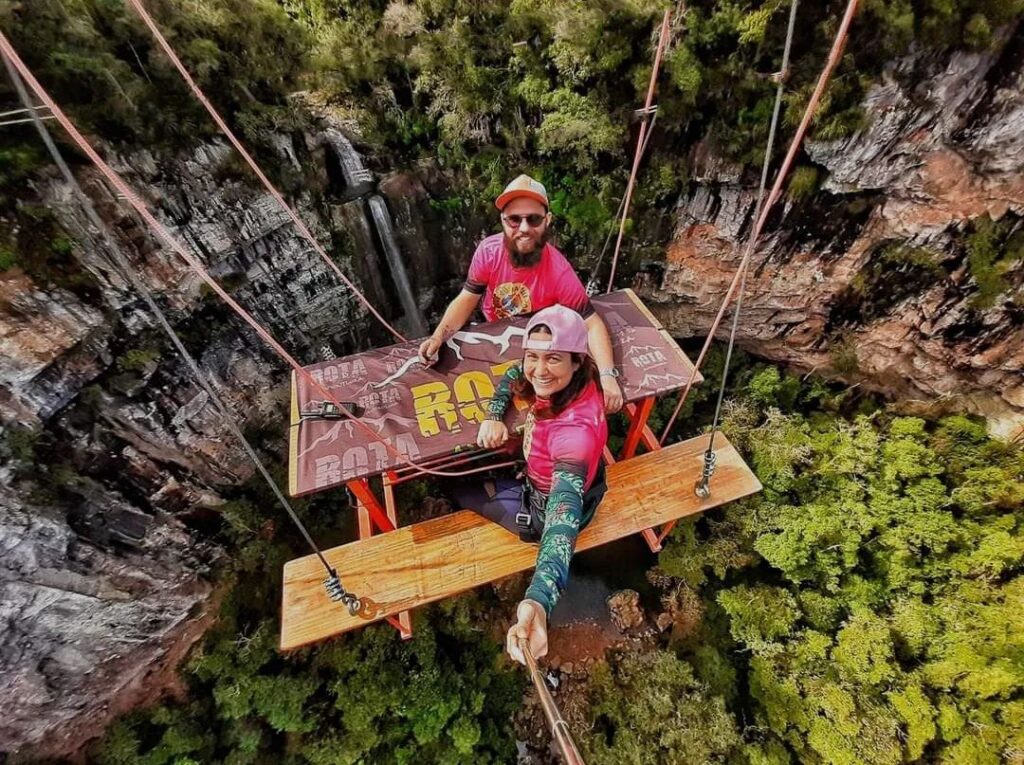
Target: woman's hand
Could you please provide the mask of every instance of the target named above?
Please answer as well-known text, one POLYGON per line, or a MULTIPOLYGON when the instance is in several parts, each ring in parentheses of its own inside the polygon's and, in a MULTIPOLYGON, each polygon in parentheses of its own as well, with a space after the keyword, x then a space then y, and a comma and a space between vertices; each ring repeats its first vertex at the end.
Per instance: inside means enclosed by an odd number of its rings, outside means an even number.
POLYGON ((507 427, 502 421, 490 420, 485 420, 481 425, 478 433, 477 442, 478 446, 490 449, 501 447, 508 439, 509 435, 507 427))
POLYGON ((511 626, 507 634, 507 651, 512 659, 525 665, 526 661, 519 643, 521 639, 527 640, 531 652, 534 658, 538 659, 546 655, 548 650, 548 639, 546 625, 546 615, 542 606, 534 600, 525 599, 517 606, 517 622, 511 626))

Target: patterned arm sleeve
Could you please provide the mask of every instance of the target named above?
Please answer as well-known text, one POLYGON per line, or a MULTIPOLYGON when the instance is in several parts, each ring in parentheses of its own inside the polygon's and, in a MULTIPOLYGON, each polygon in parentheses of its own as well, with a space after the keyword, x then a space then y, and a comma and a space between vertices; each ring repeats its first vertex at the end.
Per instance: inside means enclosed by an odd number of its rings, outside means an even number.
POLYGON ((511 402, 512 396, 512 384, 523 376, 523 368, 520 362, 507 369, 505 373, 498 383, 494 394, 487 406, 486 419, 491 420, 501 421, 511 402))
POLYGON ((587 466, 581 461, 555 461, 553 469, 552 486, 546 507, 545 524, 539 548, 535 572, 525 597, 540 603, 548 616, 568 583, 570 562, 574 551, 582 515, 583 497, 587 466))

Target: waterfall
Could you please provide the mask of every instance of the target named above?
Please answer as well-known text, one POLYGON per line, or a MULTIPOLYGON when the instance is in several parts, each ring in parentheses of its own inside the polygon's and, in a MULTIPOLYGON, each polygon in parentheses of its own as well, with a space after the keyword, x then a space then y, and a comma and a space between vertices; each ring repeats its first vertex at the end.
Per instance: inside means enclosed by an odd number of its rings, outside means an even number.
POLYGON ((426 323, 418 305, 394 231, 391 215, 383 198, 375 192, 373 175, 364 165, 362 159, 350 141, 336 128, 330 127, 324 131, 325 140, 337 159, 345 184, 346 198, 355 199, 369 195, 367 199, 372 220, 367 222, 367 226, 374 229, 391 273, 410 333, 417 337, 427 333, 426 323))
POLYGON ((346 184, 351 190, 359 195, 370 190, 373 184, 373 177, 369 170, 365 167, 360 156, 351 143, 341 132, 334 128, 328 128, 325 132, 325 139, 333 151, 339 163, 346 184))
POLYGON ((406 269, 394 235, 391 216, 383 198, 376 194, 369 196, 368 202, 375 227, 392 274, 412 334, 418 337, 426 334, 427 330, 411 287, 406 269))

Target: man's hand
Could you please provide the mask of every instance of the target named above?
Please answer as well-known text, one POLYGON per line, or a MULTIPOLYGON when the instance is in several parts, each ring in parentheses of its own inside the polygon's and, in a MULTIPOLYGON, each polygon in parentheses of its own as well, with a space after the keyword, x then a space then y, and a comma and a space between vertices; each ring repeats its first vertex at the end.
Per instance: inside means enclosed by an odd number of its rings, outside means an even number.
POLYGON ((501 447, 508 439, 509 435, 507 427, 502 421, 490 420, 485 420, 481 425, 478 433, 477 442, 478 446, 490 449, 501 447))
POLYGON ((527 640, 529 648, 534 658, 539 659, 548 653, 548 639, 546 625, 546 615, 542 606, 534 600, 524 599, 517 607, 517 622, 510 627, 507 634, 507 651, 512 659, 525 665, 526 661, 519 643, 520 639, 527 640))
POLYGON ((436 335, 432 335, 423 341, 419 347, 419 361, 426 366, 430 366, 437 362, 439 349, 442 344, 442 338, 436 335))
POLYGON ((613 413, 618 411, 622 408, 624 401, 623 395, 617 379, 610 375, 604 375, 600 378, 604 395, 605 409, 607 413, 613 413))

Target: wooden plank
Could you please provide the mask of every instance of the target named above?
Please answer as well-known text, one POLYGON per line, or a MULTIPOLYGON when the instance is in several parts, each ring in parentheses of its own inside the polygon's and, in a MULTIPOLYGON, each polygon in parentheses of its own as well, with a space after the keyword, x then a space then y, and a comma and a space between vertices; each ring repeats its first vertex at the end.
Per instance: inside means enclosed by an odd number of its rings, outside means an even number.
POLYGON ((359 539, 367 539, 373 535, 373 530, 370 519, 369 512, 363 502, 357 499, 356 502, 358 525, 359 539))
MULTIPOLYGON (((398 526, 393 484, 397 477, 395 471, 387 471, 382 477, 385 500, 386 513, 389 519, 397 529, 398 526)), ((403 640, 409 640, 413 637, 411 617, 411 611, 406 610, 399 613, 397 617, 397 628, 403 640)), ((396 620, 389 620, 394 624, 396 620)))
MULTIPOLYGON (((533 567, 537 552, 536 546, 520 542, 516 536, 471 511, 465 510, 328 550, 323 554, 338 570, 345 587, 362 599, 363 609, 354 617, 343 607, 329 600, 322 586, 322 568, 314 555, 287 562, 284 568, 281 650, 298 648, 533 567)), ((584 550, 760 491, 761 484, 721 433, 716 436, 717 468, 710 497, 701 501, 691 490, 700 473, 708 436, 701 436, 608 467, 609 490, 593 522, 579 535, 578 550, 584 550)))

